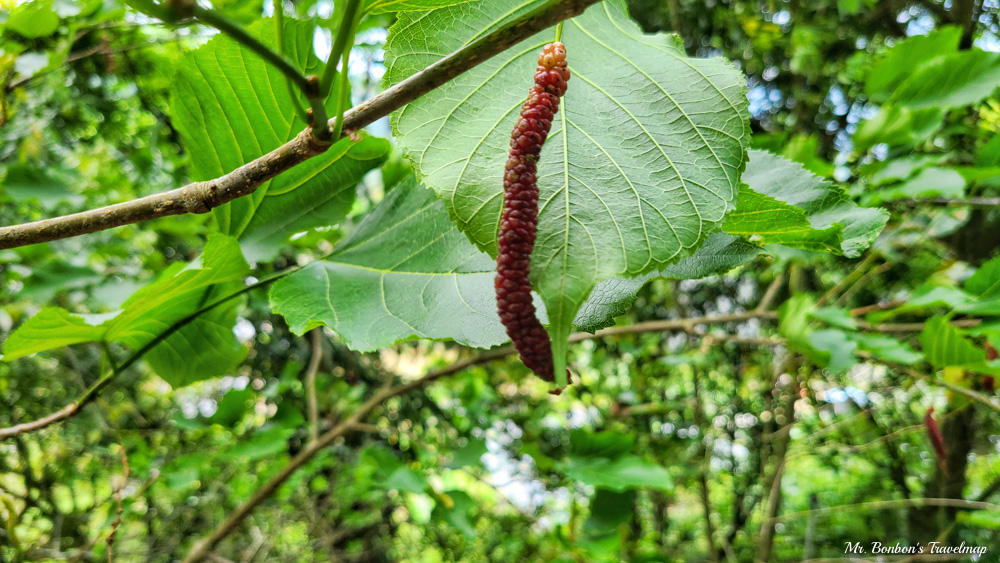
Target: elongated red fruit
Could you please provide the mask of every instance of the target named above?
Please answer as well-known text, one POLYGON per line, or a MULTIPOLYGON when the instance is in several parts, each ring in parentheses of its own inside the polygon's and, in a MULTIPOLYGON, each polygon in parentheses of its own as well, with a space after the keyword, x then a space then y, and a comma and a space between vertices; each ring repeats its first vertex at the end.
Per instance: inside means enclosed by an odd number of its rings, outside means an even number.
POLYGON ((529 273, 530 257, 535 243, 538 219, 537 161, 559 105, 560 97, 564 95, 570 75, 566 62, 566 48, 561 42, 555 42, 545 46, 538 59, 535 80, 511 134, 510 150, 504 173, 504 201, 498 239, 498 254, 495 287, 500 317, 524 364, 546 381, 555 381, 550 338, 537 317, 532 301, 529 273))
POLYGON ((947 452, 943 436, 937 422, 933 417, 934 409, 933 406, 926 411, 924 419, 926 429, 933 448, 939 460, 939 465, 943 473, 947 476, 947 468, 946 464, 947 456, 947 452))

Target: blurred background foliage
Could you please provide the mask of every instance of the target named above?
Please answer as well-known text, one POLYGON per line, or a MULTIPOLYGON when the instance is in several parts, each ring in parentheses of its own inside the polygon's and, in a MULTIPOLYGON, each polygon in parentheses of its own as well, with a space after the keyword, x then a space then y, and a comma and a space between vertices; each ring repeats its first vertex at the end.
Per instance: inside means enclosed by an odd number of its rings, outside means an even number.
MULTIPOLYGON (((934 507, 907 500, 929 497, 1000 503, 1000 427, 996 412, 908 372, 900 364, 921 366, 919 333, 930 315, 963 314, 975 269, 1000 279, 995 250, 1000 242, 1000 100, 997 96, 998 6, 996 0, 767 0, 630 0, 632 15, 647 31, 677 31, 690 55, 728 57, 747 73, 755 147, 771 150, 847 187, 857 200, 890 208, 891 221, 871 252, 857 261, 785 249, 716 278, 648 283, 619 325, 751 311, 762 304, 781 310, 781 325, 765 317, 680 331, 625 334, 572 345, 570 362, 581 381, 556 399, 515 358, 471 367, 428 388, 390 400, 364 425, 309 462, 215 551, 219 561, 794 561, 843 556, 845 542, 973 544, 999 550, 1000 511, 934 507), (951 84, 940 70, 959 63, 964 51, 981 52, 985 76, 977 84, 951 84), (900 87, 906 77, 920 73, 945 90, 933 103, 900 87), (936 457, 923 420, 933 406, 947 446, 946 460, 936 457), (894 324, 889 341, 854 335, 854 319, 894 324), (809 327, 825 358, 795 353, 796 327, 809 327), (869 359, 891 357, 890 367, 869 359)), ((0 561, 101 560, 174 561, 248 498, 309 442, 308 399, 303 375, 315 361, 319 430, 333 426, 392 375, 411 377, 469 355, 460 346, 429 342, 404 343, 375 354, 356 355, 327 330, 296 337, 270 309, 264 292, 251 292, 240 306, 235 333, 249 350, 245 360, 227 375, 174 390, 142 364, 130 369, 81 414, 66 423, 0 443, 0 561)), ((14 224, 172 189, 188 180, 188 164, 166 102, 179 56, 212 36, 204 27, 163 25, 128 10, 116 0, 0 0, 0 224, 14 224)), ((209 215, 185 215, 0 253, 0 336, 48 304, 94 314, 113 310, 172 263, 194 260, 215 228, 209 215)), ((44 417, 77 397, 101 372, 103 351, 95 343, 0 363, 0 426, 44 417)), ((254 277, 326 254, 408 170, 398 154, 360 183, 352 214, 337 228, 303 232, 254 277)), ((389 14, 365 19, 351 64, 354 102, 378 92, 389 14)), ((269 0, 217 0, 214 6, 246 25, 272 13, 269 0)), ((286 2, 289 15, 325 22, 335 14, 330 0, 286 2)), ((965 388, 993 394, 992 377, 968 371, 950 375, 965 388)), ((998 333, 988 320, 958 335, 977 350, 998 333)), ((384 120, 370 130, 388 135, 384 120)))

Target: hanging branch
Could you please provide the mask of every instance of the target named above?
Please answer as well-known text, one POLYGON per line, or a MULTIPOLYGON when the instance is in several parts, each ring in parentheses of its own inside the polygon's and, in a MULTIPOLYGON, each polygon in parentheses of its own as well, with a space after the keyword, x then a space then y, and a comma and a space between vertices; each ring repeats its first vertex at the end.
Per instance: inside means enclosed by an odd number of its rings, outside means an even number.
MULTIPOLYGON (((254 192, 260 185, 281 173, 327 150, 331 142, 320 140, 307 128, 295 138, 265 155, 213 180, 192 183, 177 189, 97 209, 19 225, 0 227, 0 250, 73 237, 166 216, 190 213, 206 213, 214 208, 254 192)), ((440 86, 525 39, 563 20, 577 15, 601 0, 552 0, 435 63, 346 112, 343 121, 344 131, 359 130, 440 86)))
MULTIPOLYGON (((334 79, 337 75, 337 65, 346 48, 350 49, 351 45, 348 45, 348 39, 353 45, 353 36, 352 29, 355 25, 355 21, 358 17, 360 0, 347 0, 338 31, 333 43, 331 51, 319 85, 319 91, 324 96, 330 94, 334 79)), ((342 73, 347 71, 346 66, 342 66, 342 73)))

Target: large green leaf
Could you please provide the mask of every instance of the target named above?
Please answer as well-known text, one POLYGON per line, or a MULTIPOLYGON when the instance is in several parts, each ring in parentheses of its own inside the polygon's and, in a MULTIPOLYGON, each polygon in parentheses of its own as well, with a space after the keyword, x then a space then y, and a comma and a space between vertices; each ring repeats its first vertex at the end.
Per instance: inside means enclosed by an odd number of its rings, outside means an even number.
POLYGON ((371 351, 410 338, 451 339, 470 346, 489 347, 506 341, 506 336, 497 314, 493 282, 496 264, 489 256, 473 247, 449 219, 441 203, 431 191, 421 188, 412 177, 393 189, 344 244, 331 255, 276 283, 269 294, 273 310, 283 315, 294 332, 301 333, 322 324, 336 331, 354 350, 371 351))
POLYGON ((1000 255, 990 260, 981 266, 965 283, 965 289, 970 293, 977 296, 981 299, 994 298, 1000 296, 1000 255))
MULTIPOLYGON (((182 56, 171 100, 172 117, 192 161, 191 174, 193 179, 202 181, 218 177, 270 151, 292 138, 307 125, 297 117, 282 74, 258 56, 221 33, 202 46, 182 56)), ((272 258, 291 234, 315 227, 337 223, 349 211, 355 196, 355 186, 365 173, 381 164, 387 156, 390 146, 386 140, 366 137, 358 143, 344 138, 324 153, 297 166, 259 187, 253 194, 216 208, 214 212, 222 233, 240 238, 247 258, 253 262, 272 258)), ((288 18, 285 23, 285 51, 288 58, 307 74, 321 73, 321 63, 312 52, 315 25, 288 18)), ((262 20, 248 26, 247 31, 267 45, 276 44, 273 20, 262 20)))
POLYGON ((967 338, 962 330, 952 325, 947 317, 933 317, 927 321, 920 337, 920 342, 928 362, 935 367, 939 368, 950 367, 960 367, 968 369, 978 367, 986 361, 986 352, 967 338))
POLYGON ((923 356, 907 344, 889 336, 874 334, 855 333, 850 336, 859 349, 869 352, 878 359, 890 362, 906 365, 914 365, 922 360, 923 356))
MULTIPOLYGON (((538 238, 532 258, 532 282, 548 309, 557 374, 563 361, 566 339, 575 315, 596 284, 612 276, 639 276, 670 264, 698 247, 734 206, 750 134, 743 76, 725 59, 689 59, 670 36, 644 36, 617 1, 600 3, 564 24, 562 40, 567 45, 572 79, 539 161, 540 212, 538 238)), ((552 31, 542 32, 404 107, 392 117, 395 133, 426 183, 440 194, 457 225, 478 246, 494 255, 502 197, 502 172, 507 155, 510 131, 530 87, 539 49, 554 38, 552 31)), ((543 3, 512 0, 478 0, 430 12, 401 14, 386 45, 387 84, 395 84, 436 60, 543 3)))
POLYGON ((59 16, 53 8, 51 0, 35 0, 15 4, 6 21, 6 27, 12 31, 26 38, 31 39, 45 37, 54 33, 59 27, 59 16))
MULTIPOLYGON (((13 332, 4 344, 4 360, 8 361, 42 351, 85 342, 120 342, 136 349, 149 343, 175 323, 205 304, 225 294, 225 286, 232 290, 250 270, 241 254, 238 242, 229 236, 213 235, 205 246, 202 257, 186 267, 180 263, 166 270, 159 279, 136 292, 124 303, 121 311, 102 315, 79 315, 57 308, 45 308, 13 332)), ((246 350, 234 337, 232 329, 235 319, 235 302, 224 305, 180 329, 151 350, 146 358, 161 377, 176 386, 224 373, 238 364, 246 354, 246 350)))

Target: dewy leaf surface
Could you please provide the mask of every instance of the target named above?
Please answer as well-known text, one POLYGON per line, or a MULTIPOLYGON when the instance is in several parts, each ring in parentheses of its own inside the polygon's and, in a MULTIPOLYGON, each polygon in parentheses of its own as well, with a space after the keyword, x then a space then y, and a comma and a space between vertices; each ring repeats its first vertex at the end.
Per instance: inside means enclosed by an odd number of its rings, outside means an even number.
MULTIPOLYGON (((688 59, 669 36, 645 36, 627 16, 620 2, 608 1, 591 7, 582 15, 565 22, 563 32, 572 77, 540 159, 538 178, 540 201, 539 229, 531 267, 533 284, 547 306, 558 372, 573 317, 596 284, 612 276, 635 277, 669 265, 698 247, 734 206, 750 136, 743 75, 724 59, 688 59)), ((394 115, 393 124, 399 141, 426 183, 439 194, 456 224, 476 245, 495 256, 498 219, 502 201, 502 174, 511 130, 532 80, 539 50, 555 36, 550 29, 515 46, 406 106, 394 115)), ((542 3, 510 0, 478 0, 430 12, 401 14, 386 45, 387 84, 393 84, 542 3)))
MULTIPOLYGON (((185 54, 181 59, 171 100, 172 115, 191 160, 191 179, 202 181, 218 177, 276 148, 299 133, 307 125, 297 117, 282 74, 255 54, 221 34, 199 48, 185 54)), ((391 146, 385 139, 367 137, 358 142, 342 139, 327 151, 287 171, 259 187, 253 194, 218 207, 214 211, 221 233, 240 238, 246 257, 252 261, 263 261, 274 257, 287 238, 296 232, 336 223, 346 215, 354 200, 356 184, 365 173, 383 163, 391 146)), ((284 28, 286 56, 307 74, 321 74, 321 64, 312 51, 314 23, 287 19, 284 28)), ((248 32, 268 45, 275 45, 274 21, 267 19, 249 25, 248 32)))

